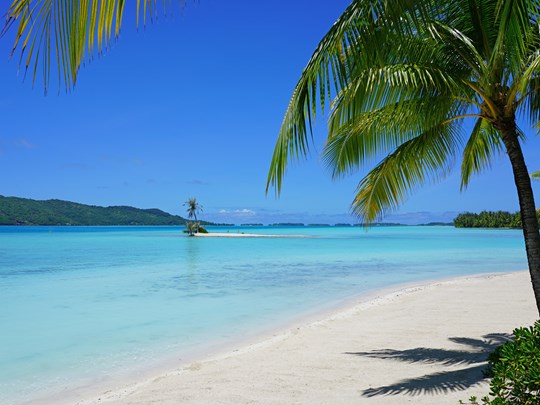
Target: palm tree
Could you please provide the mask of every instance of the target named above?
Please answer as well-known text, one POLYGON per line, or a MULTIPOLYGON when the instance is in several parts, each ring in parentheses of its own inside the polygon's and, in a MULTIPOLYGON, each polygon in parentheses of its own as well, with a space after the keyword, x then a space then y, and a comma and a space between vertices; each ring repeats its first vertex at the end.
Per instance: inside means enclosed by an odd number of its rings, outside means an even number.
POLYGON ((530 174, 530 176, 531 178, 536 180, 540 179, 540 171, 536 171, 538 172, 534 172, 530 174))
MULTIPOLYGON (((63 82, 68 89, 75 85, 80 67, 86 59, 105 51, 113 39, 118 37, 122 23, 126 1, 122 0, 12 0, 8 10, 5 14, 6 22, 0 34, 1 38, 16 25, 16 32, 12 55, 20 49, 19 67, 24 66, 26 73, 29 69, 34 82, 41 67, 43 80, 46 93, 52 72, 57 74, 59 83, 63 82)), ((170 8, 170 2, 154 0, 136 0, 136 23, 139 27, 141 17, 143 25, 157 16, 160 11, 164 12, 170 8)), ((183 6, 185 0, 177 0, 183 6)))
POLYGON ((367 223, 396 208, 415 187, 445 177, 457 156, 461 154, 461 188, 466 188, 472 175, 489 167, 494 157, 505 152, 510 160, 518 194, 529 268, 537 306, 540 313, 540 238, 531 183, 521 148, 525 136, 516 123, 518 115, 530 124, 537 124, 540 116, 540 36, 539 32, 540 0, 354 0, 322 39, 301 75, 288 106, 277 141, 270 167, 267 190, 273 185, 279 195, 288 161, 307 155, 310 145, 311 126, 319 107, 324 111, 331 100, 327 137, 322 156, 336 177, 357 171, 372 159, 380 159, 360 182, 352 206, 352 211, 367 223))
POLYGON ((197 214, 203 211, 203 207, 197 201, 196 197, 190 197, 182 206, 187 206, 187 210, 188 218, 194 220, 193 227, 189 224, 188 227, 190 235, 193 235, 193 228, 195 228, 195 233, 199 233, 199 227, 200 225, 197 218, 197 214))

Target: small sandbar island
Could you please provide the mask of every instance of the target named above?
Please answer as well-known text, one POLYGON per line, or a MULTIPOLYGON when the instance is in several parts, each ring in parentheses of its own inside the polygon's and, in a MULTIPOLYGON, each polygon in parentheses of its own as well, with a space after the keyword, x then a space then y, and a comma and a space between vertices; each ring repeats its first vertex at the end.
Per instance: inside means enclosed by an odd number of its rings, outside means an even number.
POLYGON ((261 234, 237 232, 214 232, 210 233, 197 233, 192 236, 199 237, 214 237, 223 238, 221 237, 230 238, 314 238, 317 236, 311 235, 297 235, 275 234, 261 234))

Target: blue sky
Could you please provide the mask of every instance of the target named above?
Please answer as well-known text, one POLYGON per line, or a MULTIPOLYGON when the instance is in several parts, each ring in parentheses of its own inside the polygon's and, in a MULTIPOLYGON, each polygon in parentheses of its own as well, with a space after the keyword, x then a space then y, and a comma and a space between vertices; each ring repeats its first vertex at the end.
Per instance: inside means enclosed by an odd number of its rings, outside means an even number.
MULTIPOLYGON (((194 195, 203 204, 205 219, 232 223, 261 222, 354 222, 349 212, 356 186, 364 171, 334 182, 318 156, 325 138, 326 118, 319 118, 315 130, 315 143, 310 159, 290 165, 280 199, 265 194, 266 177, 278 130, 294 86, 318 42, 349 3, 341 0, 236 1, 200 0, 188 4, 183 12, 176 12, 137 32, 134 19, 128 10, 120 37, 106 54, 87 63, 80 73, 76 88, 67 93, 53 82, 52 91, 45 97, 39 80, 32 89, 32 81, 17 72, 17 58, 8 61, 13 37, 8 35, 0 40, 1 109, 3 120, 0 130, 0 195, 40 199, 56 198, 96 205, 130 205, 142 208, 158 208, 183 216, 182 202, 194 195)), ((413 223, 452 219, 456 212, 488 210, 518 210, 518 204, 509 163, 504 155, 496 161, 491 170, 475 178, 466 192, 459 192, 459 173, 456 169, 445 181, 418 189, 388 221, 413 223)), ((530 127, 523 128, 528 135, 525 152, 530 171, 540 169, 540 141, 530 127)), ((534 185, 537 200, 540 185, 534 185)))

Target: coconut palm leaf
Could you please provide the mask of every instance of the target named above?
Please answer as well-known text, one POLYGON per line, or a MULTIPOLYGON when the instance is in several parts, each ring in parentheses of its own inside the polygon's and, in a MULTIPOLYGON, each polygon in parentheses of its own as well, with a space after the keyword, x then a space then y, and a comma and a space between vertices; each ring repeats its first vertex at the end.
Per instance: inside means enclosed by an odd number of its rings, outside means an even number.
POLYGON ((349 85, 351 70, 372 66, 384 57, 384 49, 379 46, 387 35, 394 36, 395 32, 410 32, 414 27, 414 22, 421 21, 429 12, 428 8, 436 8, 435 3, 430 1, 394 0, 379 0, 375 1, 353 1, 336 22, 322 40, 312 56, 295 88, 282 124, 272 160, 267 186, 274 185, 279 193, 289 157, 295 159, 307 154, 309 150, 309 141, 308 137, 319 106, 325 111, 327 100, 331 99, 334 90, 338 92, 349 85), (420 3, 425 3, 426 10, 419 6, 420 3))
POLYGON ((411 192, 415 187, 420 186, 429 181, 435 182, 445 177, 452 165, 457 148, 461 142, 458 124, 453 122, 439 125, 402 144, 392 153, 386 157, 359 183, 358 192, 352 206, 353 212, 369 223, 381 217, 384 213, 396 209, 405 196, 411 192))
POLYGON ((382 160, 360 181, 351 210, 365 222, 373 221, 386 212, 393 210, 418 186, 444 177, 455 157, 461 155, 461 189, 467 188, 471 176, 489 167, 492 160, 504 150, 511 162, 520 205, 530 271, 538 308, 540 312, 540 238, 533 194, 521 147, 526 138, 517 126, 516 117, 521 115, 539 128, 540 110, 540 0, 426 0, 410 1, 388 0, 354 0, 323 38, 303 72, 291 97, 277 140, 268 175, 267 188, 273 186, 279 195, 288 161, 307 155, 311 140, 311 126, 318 108, 325 109, 331 99, 328 132, 322 157, 335 176, 354 173, 371 160, 382 160), (468 135, 461 123, 470 117, 476 121, 468 135))
POLYGON ((350 173, 364 165, 367 160, 389 153, 445 119, 454 121, 473 116, 482 124, 474 129, 463 151, 462 186, 466 186, 471 175, 489 166, 489 162, 502 148, 502 139, 493 124, 510 113, 504 108, 527 105, 530 116, 537 117, 540 110, 537 89, 540 85, 537 74, 540 61, 538 29, 531 22, 537 21, 538 10, 527 1, 477 0, 449 2, 424 1, 412 2, 357 0, 349 6, 320 43, 302 74, 291 99, 280 131, 270 166, 267 187, 274 186, 279 194, 288 160, 306 155, 309 150, 311 125, 318 107, 325 108, 327 99, 332 99, 328 137, 322 157, 336 176, 350 173), (497 105, 500 89, 507 89, 508 96, 513 100, 502 109, 497 105), (512 40, 513 54, 501 45, 506 32, 512 40), (519 80, 510 81, 517 74, 521 75, 519 80), (510 56, 515 62, 505 62, 510 56))
MULTIPOLYGON (((11 55, 20 52, 19 66, 24 67, 25 73, 29 72, 34 83, 41 67, 42 79, 47 92, 52 74, 56 73, 59 82, 70 88, 75 84, 79 70, 84 61, 104 51, 119 34, 124 14, 125 0, 12 0, 7 12, 4 26, 0 36, 4 36, 10 31, 15 30, 15 37, 11 55)), ((144 24, 156 14, 170 7, 170 2, 154 0, 137 0, 136 5, 137 26, 141 17, 144 24)))
POLYGON ((499 136, 492 126, 482 118, 478 118, 463 152, 463 158, 461 168, 461 189, 464 190, 469 184, 471 176, 481 172, 490 166, 494 156, 500 154, 504 147, 499 136))
POLYGON ((402 101, 358 114, 352 119, 340 126, 336 126, 334 114, 330 120, 329 137, 324 149, 323 158, 326 163, 333 171, 334 177, 352 173, 358 168, 363 167, 365 163, 374 157, 389 154, 402 144, 414 138, 425 130, 436 126, 447 119, 448 105, 452 100, 447 98, 446 104, 439 101, 439 97, 429 96, 402 101), (442 105, 438 112, 433 107, 442 105))

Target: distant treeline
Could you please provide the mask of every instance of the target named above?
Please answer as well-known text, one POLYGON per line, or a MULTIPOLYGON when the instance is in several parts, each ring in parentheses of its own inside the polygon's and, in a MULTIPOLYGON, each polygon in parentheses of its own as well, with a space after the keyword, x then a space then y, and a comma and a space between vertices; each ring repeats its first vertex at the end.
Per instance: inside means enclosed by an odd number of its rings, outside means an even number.
MULTIPOLYGON (((483 211, 479 213, 468 213, 470 212, 459 214, 454 220, 454 226, 461 228, 522 228, 521 216, 519 212, 513 213, 505 211, 483 211)), ((537 211, 537 215, 540 223, 540 211, 537 211)))
MULTIPOLYGON (((103 226, 114 225, 185 225, 186 219, 176 215, 172 215, 158 209, 140 209, 128 206, 115 206, 107 207, 93 206, 60 200, 46 200, 42 201, 22 198, 0 196, 0 225, 81 225, 88 226, 99 225, 103 226)), ((200 221, 204 224, 208 222, 200 221)))

